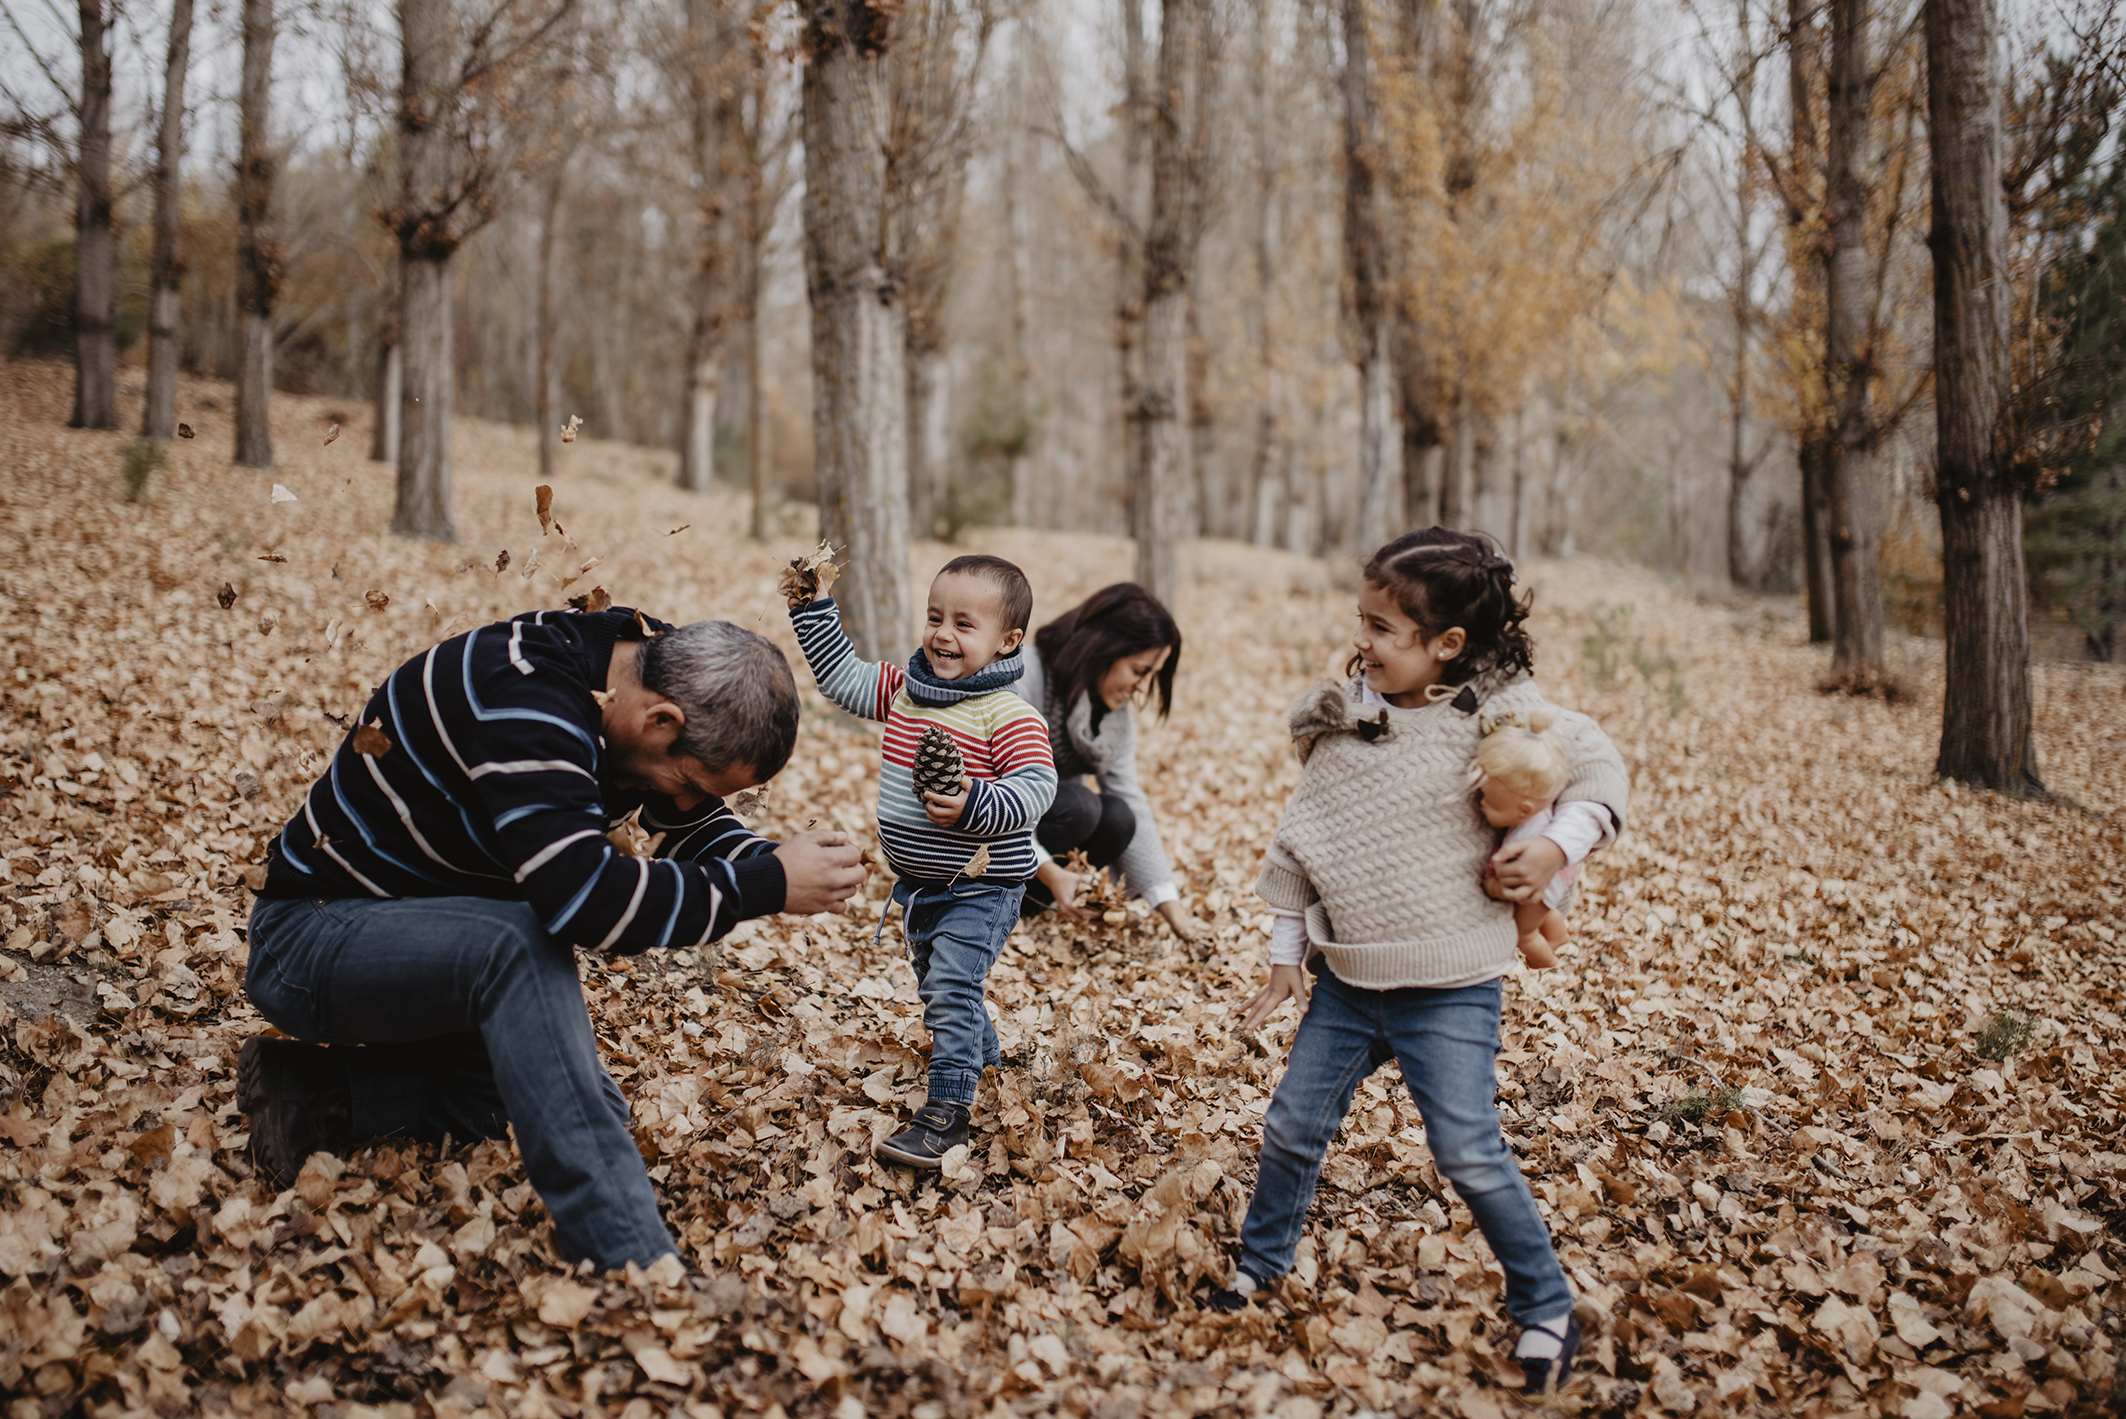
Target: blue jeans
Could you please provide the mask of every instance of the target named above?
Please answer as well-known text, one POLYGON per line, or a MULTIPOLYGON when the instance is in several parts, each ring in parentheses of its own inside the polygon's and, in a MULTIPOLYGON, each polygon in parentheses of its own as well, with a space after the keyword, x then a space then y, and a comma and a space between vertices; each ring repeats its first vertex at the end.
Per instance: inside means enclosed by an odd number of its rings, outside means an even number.
POLYGON ((984 982, 1017 921, 1025 884, 975 880, 946 885, 903 880, 894 887, 893 900, 903 907, 903 928, 924 1008, 923 1019, 932 1040, 927 1092, 930 1100, 972 1106, 984 1067, 999 1062, 1000 1044, 984 1003, 984 982))
POLYGON ((1240 1266, 1261 1282, 1280 1277, 1291 1268, 1328 1144, 1341 1126, 1358 1083, 1391 1057, 1397 1060, 1422 1116, 1434 1161, 1469 1209, 1505 1273, 1507 1312, 1521 1325, 1557 1318, 1572 1309, 1573 1295, 1552 1248, 1549 1233, 1501 1130, 1494 1104, 1501 992, 1499 981, 1453 990, 1407 988, 1377 992, 1352 986, 1323 969, 1290 1050, 1287 1069, 1266 1113, 1258 1180, 1243 1229, 1240 1266))
POLYGON ((346 1061, 356 1140, 396 1136, 417 1140, 501 1138, 513 1127, 527 1175, 552 1216, 558 1247, 571 1260, 589 1259, 602 1269, 650 1262, 674 1249, 630 1127, 630 1107, 601 1063, 571 947, 546 933, 529 904, 469 897, 394 900, 259 899, 251 912, 246 993, 268 1022, 303 1041, 367 1047, 330 1051, 346 1061))

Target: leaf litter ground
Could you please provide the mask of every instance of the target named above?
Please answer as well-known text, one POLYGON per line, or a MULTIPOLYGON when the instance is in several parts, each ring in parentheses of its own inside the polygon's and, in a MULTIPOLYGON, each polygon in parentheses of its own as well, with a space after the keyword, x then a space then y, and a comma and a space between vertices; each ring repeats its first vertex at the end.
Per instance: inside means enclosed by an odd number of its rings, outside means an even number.
MULTIPOLYGON (((1340 658, 1350 577, 1285 555, 1211 544, 1191 550, 1176 715, 1144 732, 1145 780, 1207 939, 1186 947, 1138 908, 1107 900, 1085 925, 1039 923, 1014 935, 990 983, 1007 1062, 984 1086, 972 1148, 929 1181, 872 1162, 869 1148, 921 1096, 924 1032, 878 876, 849 917, 751 922, 716 950, 583 965, 586 996, 692 1274, 572 1275, 508 1147, 383 1147, 313 1162, 286 1193, 253 1180, 232 1089, 237 1046, 264 1025, 240 995, 248 875, 381 676, 436 637, 597 587, 666 617, 726 616, 790 644, 776 580, 808 547, 801 518, 764 546, 741 540, 742 504, 671 488, 668 457, 584 438, 562 452, 548 533, 535 513, 528 433, 463 420, 456 546, 389 537, 391 470, 365 461, 366 424, 317 400, 278 399, 274 472, 229 468, 226 387, 185 386, 194 427, 135 505, 119 501, 121 436, 65 431, 66 371, 5 365, 13 417, 0 432, 0 661, 5 1053, 0 1058, 0 1381, 11 1415, 293 1411, 329 1415, 794 1415, 1455 1413, 1481 1419, 1515 1409, 1499 1272, 1428 1160, 1420 1122, 1390 1069, 1366 1082, 1330 1158, 1295 1276, 1270 1303, 1229 1319, 1198 1310, 1193 1288, 1223 1273, 1251 1183, 1258 1125, 1294 1021, 1242 1039, 1235 1009, 1261 975, 1267 921, 1249 886, 1296 770, 1281 730, 1285 702, 1340 658)), ((1537 567, 1541 678, 1610 729, 1635 776, 1630 831, 1588 870, 1561 969, 1509 981, 1501 1069, 1503 1117, 1583 1298, 1585 1365, 1557 1405, 1569 1413, 2098 1414, 2114 1399, 2126 1285, 2120 979, 2126 688, 2113 668, 2040 666, 2037 733, 2054 802, 2007 801, 1932 781, 1938 657, 1917 641, 1900 650, 1918 698, 1896 706, 1816 695, 1823 664, 1789 607, 1701 603, 1616 567, 1537 567)), ((877 739, 811 695, 796 760, 751 811, 771 834, 816 821, 868 836, 877 739)), ((1007 531, 973 538, 1029 568, 1044 617, 1128 569, 1119 541, 1007 531)))

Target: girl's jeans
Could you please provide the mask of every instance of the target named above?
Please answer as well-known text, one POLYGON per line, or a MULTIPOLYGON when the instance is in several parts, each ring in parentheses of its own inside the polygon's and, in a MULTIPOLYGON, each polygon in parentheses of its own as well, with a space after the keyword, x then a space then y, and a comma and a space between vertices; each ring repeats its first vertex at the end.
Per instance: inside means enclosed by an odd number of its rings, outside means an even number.
POLYGON ((1572 1309, 1573 1295, 1551 1246, 1549 1233, 1501 1131, 1494 1103, 1501 988, 1498 980, 1454 990, 1406 989, 1375 991, 1349 986, 1324 967, 1290 1050, 1288 1066, 1266 1113, 1258 1181, 1242 1233, 1241 1267, 1260 1282, 1275 1279, 1290 1270, 1328 1144, 1343 1121, 1358 1083, 1391 1057, 1397 1060, 1425 1123, 1427 1141, 1439 1171, 1449 1178, 1505 1271, 1507 1312, 1521 1325, 1558 1318, 1572 1309))
POLYGON ((674 1250, 630 1126, 630 1108, 601 1062, 572 947, 547 933, 529 904, 468 896, 393 900, 258 899, 250 917, 247 994, 267 1021, 303 1041, 341 1046, 328 1052, 347 1067, 356 1141, 395 1135, 417 1141, 515 1137, 528 1177, 552 1216, 558 1246, 570 1260, 589 1258, 601 1269, 649 1263, 674 1250))
POLYGON ((971 1107, 984 1067, 999 1062, 999 1041, 984 1002, 984 982, 1017 921, 1025 884, 963 879, 955 884, 923 883, 903 878, 894 888, 892 899, 903 906, 903 926, 924 1009, 922 1018, 931 1038, 928 1099, 971 1107))

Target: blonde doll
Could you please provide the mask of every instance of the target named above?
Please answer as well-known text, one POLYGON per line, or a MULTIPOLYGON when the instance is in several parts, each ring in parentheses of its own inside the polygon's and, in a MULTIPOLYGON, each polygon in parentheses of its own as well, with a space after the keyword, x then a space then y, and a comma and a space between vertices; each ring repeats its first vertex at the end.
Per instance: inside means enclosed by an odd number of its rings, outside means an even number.
MULTIPOLYGON (((1482 814, 1493 827, 1509 829, 1506 844, 1543 836, 1553 823, 1555 799, 1567 781, 1569 765, 1564 748, 1547 732, 1556 717, 1547 708, 1510 714, 1487 726, 1477 750, 1475 772, 1482 814)), ((1557 964, 1556 948, 1570 937, 1561 908, 1569 899, 1575 870, 1570 864, 1557 872, 1538 894, 1519 904, 1515 911, 1518 950, 1531 968, 1547 968, 1557 964)))

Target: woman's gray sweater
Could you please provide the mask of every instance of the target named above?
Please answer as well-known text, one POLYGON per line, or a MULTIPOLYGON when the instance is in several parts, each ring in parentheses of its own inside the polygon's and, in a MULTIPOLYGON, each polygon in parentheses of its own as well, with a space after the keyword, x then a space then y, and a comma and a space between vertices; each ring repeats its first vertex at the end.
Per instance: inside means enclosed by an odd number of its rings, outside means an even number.
POLYGON ((1048 724, 1051 747, 1059 780, 1072 780, 1092 773, 1102 793, 1115 795, 1129 806, 1135 818, 1135 834, 1117 862, 1129 892, 1145 897, 1159 888, 1173 886, 1173 872, 1137 776, 1133 717, 1130 705, 1104 713, 1097 734, 1092 731, 1090 694, 1082 692, 1067 710, 1054 699, 1039 651, 1029 640, 1024 649, 1025 673, 1011 688, 1042 713, 1048 724))

